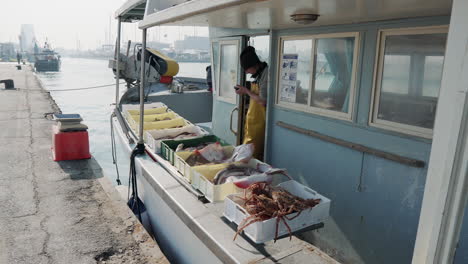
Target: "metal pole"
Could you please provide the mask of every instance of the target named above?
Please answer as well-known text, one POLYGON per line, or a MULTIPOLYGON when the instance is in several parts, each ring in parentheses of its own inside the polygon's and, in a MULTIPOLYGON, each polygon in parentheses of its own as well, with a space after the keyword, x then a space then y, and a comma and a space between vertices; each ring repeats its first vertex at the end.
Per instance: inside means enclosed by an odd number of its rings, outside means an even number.
POLYGON ((144 95, 145 79, 145 75, 146 45, 146 41, 147 29, 143 29, 142 32, 142 39, 141 60, 141 64, 140 75, 141 73, 140 82, 140 90, 139 88, 140 94, 139 92, 140 100, 140 112, 139 135, 138 144, 144 144, 143 135, 144 112, 144 95))
POLYGON ((116 57, 115 55, 116 63, 116 90, 115 103, 117 108, 119 108, 119 92, 120 72, 120 52, 121 32, 121 17, 118 17, 118 30, 117 34, 116 51, 116 57))

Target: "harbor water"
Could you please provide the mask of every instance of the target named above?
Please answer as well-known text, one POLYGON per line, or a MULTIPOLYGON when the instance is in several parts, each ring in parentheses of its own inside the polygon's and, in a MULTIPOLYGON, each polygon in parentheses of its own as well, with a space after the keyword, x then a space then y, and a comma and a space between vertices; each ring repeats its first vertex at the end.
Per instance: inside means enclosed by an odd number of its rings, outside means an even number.
MULTIPOLYGON (((63 113, 79 113, 83 118, 84 122, 88 127, 91 154, 98 161, 104 172, 111 180, 115 185, 117 175, 115 167, 113 163, 111 151, 110 116, 113 110, 115 101, 115 86, 109 86, 100 88, 84 90, 72 90, 70 89, 83 88, 111 84, 115 83, 114 75, 108 67, 108 61, 104 60, 73 58, 62 58, 62 66, 60 72, 45 72, 37 74, 45 89, 50 91, 51 95, 61 109, 63 113)), ((178 76, 204 78, 206 74, 205 69, 210 63, 179 63, 180 69, 178 76)), ((123 184, 127 183, 129 168, 128 163, 129 157, 124 156, 122 150, 117 148, 117 158, 120 175, 123 184)), ((125 85, 120 85, 121 89, 125 89, 125 85)))

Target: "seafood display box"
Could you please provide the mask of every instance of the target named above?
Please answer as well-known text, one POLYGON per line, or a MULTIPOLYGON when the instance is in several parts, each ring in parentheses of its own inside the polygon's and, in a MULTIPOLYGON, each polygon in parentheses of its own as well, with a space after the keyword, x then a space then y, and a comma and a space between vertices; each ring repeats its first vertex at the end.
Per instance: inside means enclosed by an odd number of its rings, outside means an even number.
MULTIPOLYGON (((293 180, 289 180, 278 185, 292 194, 304 199, 321 199, 320 203, 312 208, 303 210, 298 217, 291 220, 284 219, 288 224, 292 232, 300 230, 319 223, 323 222, 328 218, 329 214, 331 200, 319 194, 315 191, 293 180)), ((246 227, 243 232, 248 237, 255 243, 263 243, 275 239, 276 226, 277 222, 277 218, 272 218, 264 221, 254 223, 246 227)), ((243 202, 242 198, 244 194, 242 193, 227 195, 224 204, 224 216, 230 221, 238 225, 246 218, 251 215, 242 207, 243 202)), ((289 234, 288 230, 283 222, 279 220, 278 237, 289 234)), ((294 217, 298 213, 293 213, 287 216, 290 218, 294 217)))
MULTIPOLYGON (((222 202, 228 195, 241 192, 243 189, 237 187, 234 183, 230 182, 222 184, 215 185, 212 181, 218 172, 224 169, 230 165, 228 164, 217 164, 215 165, 208 165, 193 167, 192 171, 191 180, 191 185, 205 195, 205 198, 211 202, 222 202)), ((258 168, 261 164, 268 167, 270 166, 256 159, 251 159, 248 164, 249 167, 254 168, 258 168)), ((271 176, 274 180, 282 179, 282 177, 275 178, 275 173, 271 176)))
POLYGON ((224 146, 230 145, 226 143, 226 142, 219 138, 214 135, 206 135, 208 136, 204 136, 196 138, 191 139, 173 140, 163 140, 161 143, 161 155, 164 159, 168 160, 173 166, 175 161, 174 158, 175 151, 179 144, 184 144, 184 147, 195 147, 200 145, 200 144, 212 142, 218 142, 222 143, 220 144, 224 146))
MULTIPOLYGON (((144 131, 152 130, 156 130, 167 129, 192 125, 192 123, 177 114, 170 109, 166 107, 161 107, 157 108, 145 109, 144 116, 144 131)), ((138 117, 139 111, 137 110, 127 110, 125 113, 126 120, 130 127, 135 133, 139 133, 139 115, 138 117)))
POLYGON ((155 154, 161 154, 161 145, 162 141, 169 140, 167 137, 173 137, 178 135, 182 133, 192 133, 197 135, 190 138, 191 139, 196 138, 208 135, 209 133, 205 130, 197 126, 193 125, 189 125, 181 128, 174 128, 158 130, 153 130, 145 131, 144 135, 146 144, 152 149, 155 154))
MULTIPOLYGON (((182 152, 178 152, 173 154, 174 159, 174 163, 173 165, 183 176, 190 184, 193 180, 193 175, 197 167, 205 166, 207 165, 191 166, 186 162, 186 161, 193 152, 189 152, 186 151, 182 152)), ((234 147, 230 145, 225 145, 227 146, 223 146, 223 150, 226 157, 230 157, 233 153, 234 147)), ((213 165, 221 165, 223 164, 227 166, 229 164, 225 163, 222 163, 213 165)))

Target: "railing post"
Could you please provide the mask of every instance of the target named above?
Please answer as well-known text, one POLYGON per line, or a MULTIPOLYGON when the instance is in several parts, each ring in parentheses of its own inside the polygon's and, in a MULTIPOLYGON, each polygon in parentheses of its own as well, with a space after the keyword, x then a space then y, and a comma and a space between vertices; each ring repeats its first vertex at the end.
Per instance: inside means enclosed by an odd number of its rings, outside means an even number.
POLYGON ((121 18, 119 15, 118 20, 118 25, 116 47, 116 53, 115 57, 116 63, 116 88, 115 103, 117 108, 119 108, 119 97, 120 99, 119 93, 120 71, 120 52, 121 32, 121 18))
POLYGON ((145 75, 146 45, 146 41, 147 29, 143 29, 142 32, 142 47, 141 54, 140 59, 141 57, 140 82, 139 92, 140 104, 140 112, 139 135, 138 144, 144 144, 143 136, 144 122, 144 95, 145 79, 145 75))

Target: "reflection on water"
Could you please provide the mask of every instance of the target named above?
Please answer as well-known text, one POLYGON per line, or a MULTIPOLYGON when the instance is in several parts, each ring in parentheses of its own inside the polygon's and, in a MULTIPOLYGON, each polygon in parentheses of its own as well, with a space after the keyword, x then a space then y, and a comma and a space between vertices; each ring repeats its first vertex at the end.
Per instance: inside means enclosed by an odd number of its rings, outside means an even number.
MULTIPOLYGON (((84 118, 83 122, 89 127, 88 131, 90 139, 90 149, 91 153, 103 169, 105 175, 109 177, 115 185, 116 173, 112 161, 110 139, 110 115, 113 109, 113 105, 115 98, 115 86, 87 90, 70 91, 62 92, 50 92, 63 113, 79 113, 84 118)), ((111 70, 107 68, 108 60, 81 59, 71 58, 63 58, 61 72, 54 72, 38 73, 38 76, 41 80, 46 90, 65 89, 70 89, 110 84, 115 83, 114 76, 111 70)), ((205 77, 205 67, 209 64, 203 63, 180 63, 181 71, 185 76, 203 78, 205 77)), ((119 147, 118 155, 120 174, 123 184, 127 184, 128 174, 128 157, 123 156, 123 151, 119 147)))

